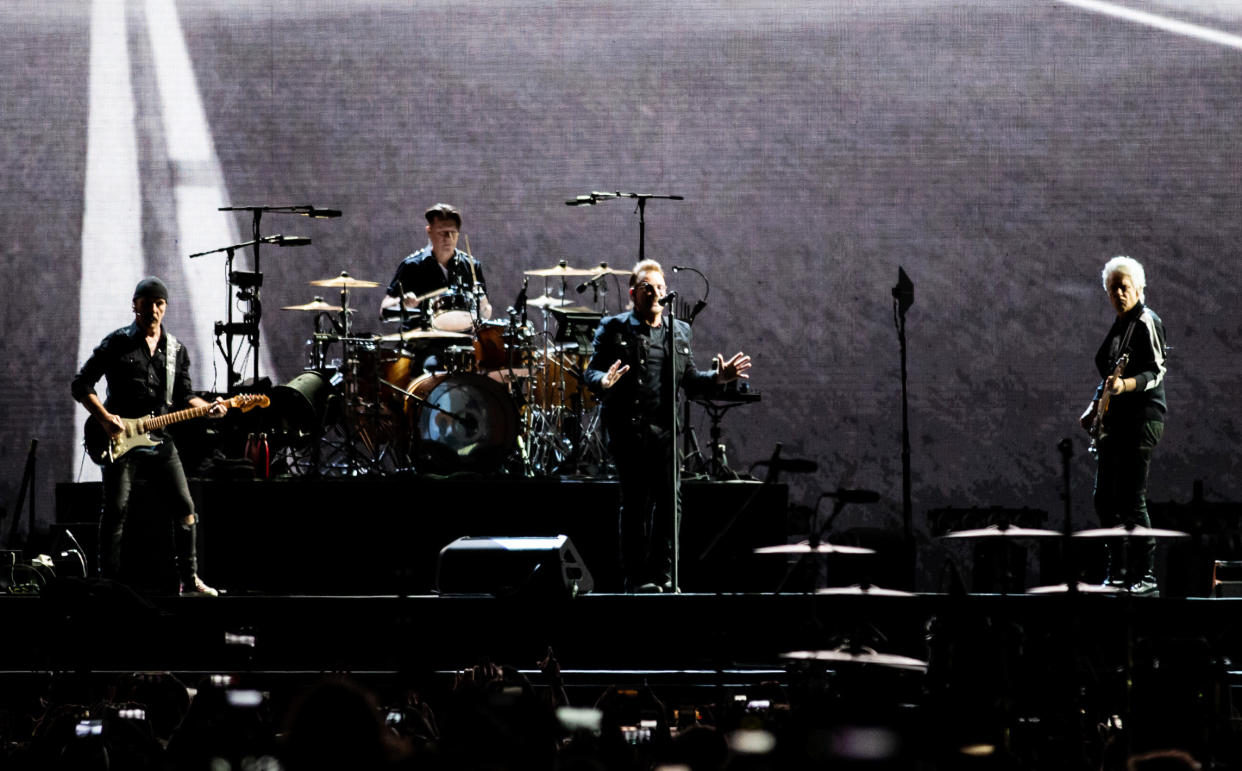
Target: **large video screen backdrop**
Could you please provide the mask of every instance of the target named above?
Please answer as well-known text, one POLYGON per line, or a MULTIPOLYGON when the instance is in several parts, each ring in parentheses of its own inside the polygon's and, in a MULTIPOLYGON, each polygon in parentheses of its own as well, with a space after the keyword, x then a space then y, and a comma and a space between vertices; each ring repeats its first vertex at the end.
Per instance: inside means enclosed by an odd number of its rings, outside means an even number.
MULTIPOLYGON (((157 272, 173 287, 167 323, 193 350, 198 388, 224 388, 223 366, 212 360, 211 323, 226 316, 223 258, 187 256, 249 237, 250 219, 216 212, 219 205, 316 203, 345 211, 337 221, 267 215, 263 232, 312 236, 313 246, 263 252, 264 373, 285 381, 306 365, 309 316, 277 309, 331 293, 307 284, 343 271, 387 284, 400 258, 425 244, 421 211, 438 200, 461 206, 470 247, 486 267, 493 303, 502 310, 518 293, 524 271, 557 264, 632 266, 638 250, 638 221, 632 200, 569 208, 564 201, 595 189, 683 195, 685 201, 653 201, 646 210, 648 256, 701 269, 711 280, 709 304, 694 326, 698 363, 743 349, 754 356, 753 386, 764 398, 727 415, 724 426, 731 466, 743 471, 782 441, 785 455, 818 460, 816 476, 791 478, 795 501, 838 486, 880 490, 881 504, 847 509, 842 525, 900 526, 901 500, 899 353, 890 291, 902 265, 916 285, 907 325, 915 525, 924 530, 927 508, 995 504, 1061 510, 1059 440, 1073 437, 1072 495, 1079 520, 1089 523, 1091 466, 1076 419, 1097 383, 1091 359, 1112 318, 1098 275, 1106 258, 1127 253, 1148 266, 1148 302, 1164 316, 1171 345, 1168 430, 1153 467, 1152 499, 1187 499, 1197 478, 1215 501, 1242 497, 1237 462, 1240 318, 1234 277, 1240 232, 1242 69, 1242 14, 1214 2, 1135 2, 1087 8, 1080 2, 596 2, 358 0, 314 3, 279 0, 9 0, 0 7, 0 57, 7 84, 0 97, 0 264, 5 280, 0 501, 13 502, 30 439, 39 438, 40 519, 51 519, 52 484, 79 476, 78 416, 67 382, 101 334, 129 322, 129 294, 137 277, 157 272), (1188 32, 1152 22, 1170 15, 1196 26, 1188 32), (1152 18, 1100 12, 1120 8, 1149 12, 1152 18)), ((359 329, 384 332, 374 312, 383 290, 355 291, 359 329)), ((697 276, 680 272, 669 280, 689 300, 704 292, 697 276)))

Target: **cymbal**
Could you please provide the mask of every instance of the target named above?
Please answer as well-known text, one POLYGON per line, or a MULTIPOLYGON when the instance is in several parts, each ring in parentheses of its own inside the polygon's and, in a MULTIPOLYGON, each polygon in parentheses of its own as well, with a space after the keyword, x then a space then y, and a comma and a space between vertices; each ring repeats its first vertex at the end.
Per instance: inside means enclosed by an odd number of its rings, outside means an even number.
POLYGON ((588 277, 595 275, 600 271, 573 268, 566 265, 559 265, 551 268, 524 271, 524 275, 533 276, 553 277, 584 276, 588 277))
POLYGON ((467 341, 472 340, 472 335, 462 332, 455 332, 433 329, 426 330, 422 329, 413 329, 405 331, 378 336, 377 340, 381 342, 397 342, 413 340, 467 341))
POLYGON ((1118 526, 1120 527, 1093 529, 1080 531, 1073 534, 1074 538, 1184 538, 1191 537, 1189 533, 1173 530, 1137 526, 1133 527, 1118 526))
POLYGON ((309 311, 338 312, 343 310, 342 306, 326 304, 321 297, 317 297, 311 302, 300 305, 282 306, 282 310, 309 311))
MULTIPOLYGON (((1123 590, 1117 587, 1101 584, 1086 583, 1081 581, 1076 584, 1076 592, 1084 594, 1120 594, 1123 590)), ((1069 592, 1068 584, 1061 584, 1033 587, 1027 590, 1027 594, 1065 594, 1069 592)))
POLYGON ((1015 526, 1004 527, 992 525, 984 528, 956 531, 944 534, 940 538, 968 538, 991 537, 1055 537, 1062 534, 1049 529, 1027 528, 1015 526))
POLYGON ((351 277, 348 273, 343 271, 340 275, 329 279, 316 280, 308 282, 311 286, 316 286, 346 288, 374 288, 380 286, 377 282, 362 280, 351 277))
POLYGON ((618 275, 622 275, 626 276, 630 275, 632 271, 628 269, 612 268, 605 265, 601 265, 595 268, 589 270, 589 274, 593 276, 603 274, 618 275))
POLYGON ((822 554, 849 554, 854 555, 875 554, 874 550, 869 548, 825 543, 820 543, 813 549, 807 541, 794 544, 787 544, 755 548, 752 553, 759 554, 807 554, 812 552, 822 554))
POLYGON ((886 667, 919 671, 927 671, 928 662, 908 657, 892 654, 881 653, 869 648, 862 648, 854 650, 839 648, 831 650, 819 650, 793 651, 780 654, 782 658, 823 661, 847 664, 873 665, 886 667))
POLYGON ((572 304, 573 300, 557 298, 547 295, 543 295, 527 300, 527 307, 545 308, 567 306, 572 304))
POLYGON ((871 585, 851 585, 853 586, 830 587, 817 590, 815 594, 828 595, 875 596, 904 597, 914 597, 913 593, 900 590, 888 589, 871 585))

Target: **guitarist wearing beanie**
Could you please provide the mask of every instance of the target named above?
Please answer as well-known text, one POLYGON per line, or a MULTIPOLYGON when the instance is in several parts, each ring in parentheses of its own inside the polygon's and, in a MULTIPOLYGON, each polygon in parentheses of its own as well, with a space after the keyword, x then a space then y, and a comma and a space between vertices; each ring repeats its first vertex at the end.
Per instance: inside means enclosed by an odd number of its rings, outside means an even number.
MULTIPOLYGON (((72 381, 71 389, 74 399, 85 406, 96 426, 88 426, 88 438, 102 428, 109 441, 133 432, 126 419, 165 414, 179 407, 195 407, 209 418, 221 418, 230 406, 219 398, 213 404, 192 393, 189 356, 184 347, 161 326, 168 305, 168 291, 161 279, 151 276, 138 282, 132 300, 134 322, 105 336, 72 381), (107 381, 107 397, 102 402, 94 389, 101 377, 107 381)), ((119 575, 124 526, 133 482, 140 475, 157 487, 173 520, 177 563, 182 595, 215 596, 219 593, 197 577, 196 513, 180 458, 170 437, 160 428, 143 437, 143 445, 125 449, 122 454, 106 451, 93 459, 102 463, 103 495, 99 534, 98 570, 101 577, 115 579, 119 575)))

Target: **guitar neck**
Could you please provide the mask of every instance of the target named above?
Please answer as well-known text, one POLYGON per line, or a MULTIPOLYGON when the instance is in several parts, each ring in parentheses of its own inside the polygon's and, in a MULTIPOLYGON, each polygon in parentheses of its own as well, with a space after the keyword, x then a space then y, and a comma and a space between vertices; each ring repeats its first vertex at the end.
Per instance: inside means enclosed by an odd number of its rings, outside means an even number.
POLYGON ((210 410, 211 405, 200 407, 194 407, 176 411, 162 415, 143 419, 143 430, 157 430, 176 423, 203 416, 210 410))

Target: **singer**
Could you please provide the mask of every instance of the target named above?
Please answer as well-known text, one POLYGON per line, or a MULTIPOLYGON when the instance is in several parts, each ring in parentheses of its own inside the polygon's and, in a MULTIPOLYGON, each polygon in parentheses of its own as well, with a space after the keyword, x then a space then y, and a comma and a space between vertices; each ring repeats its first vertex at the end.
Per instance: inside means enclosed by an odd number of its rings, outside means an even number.
POLYGON ((408 256, 400 263, 380 305, 381 313, 386 309, 395 308, 403 302, 407 310, 422 311, 415 316, 419 322, 431 322, 437 307, 474 311, 473 304, 477 295, 479 305, 478 310, 481 318, 490 318, 492 310, 488 300, 482 266, 457 247, 462 221, 460 210, 448 204, 438 203, 424 212, 428 245, 408 256), (442 288, 451 289, 450 295, 434 298, 426 303, 433 308, 421 308, 419 297, 442 288))
MULTIPOLYGON (((601 418, 609 451, 616 465, 621 488, 621 507, 618 518, 619 558, 627 592, 656 593, 672 590, 672 539, 673 535, 672 478, 672 398, 669 387, 671 371, 666 360, 669 325, 663 319, 664 301, 668 292, 662 267, 655 260, 644 260, 635 266, 628 281, 633 310, 602 319, 594 337, 594 352, 586 373, 587 384, 601 401, 601 418)), ((690 395, 702 394, 714 386, 749 376, 750 357, 740 352, 727 360, 718 354, 712 370, 699 370, 694 367, 690 324, 676 319, 672 332, 679 365, 678 382, 690 395)))

